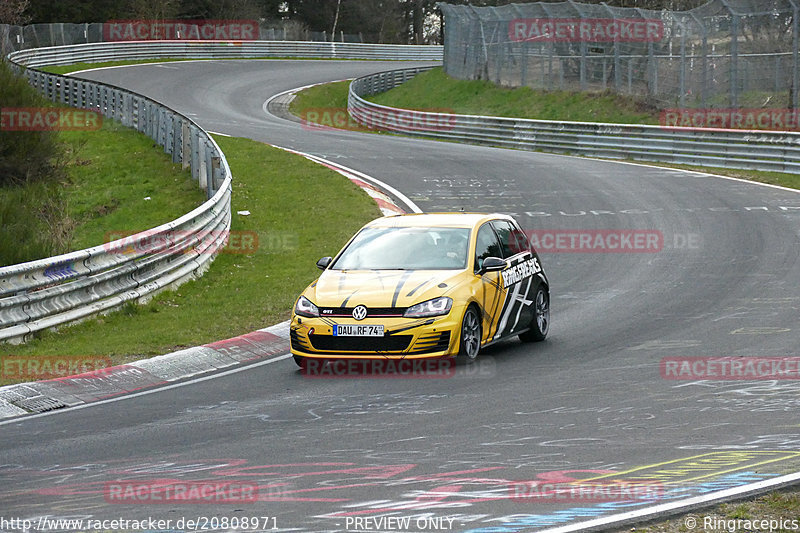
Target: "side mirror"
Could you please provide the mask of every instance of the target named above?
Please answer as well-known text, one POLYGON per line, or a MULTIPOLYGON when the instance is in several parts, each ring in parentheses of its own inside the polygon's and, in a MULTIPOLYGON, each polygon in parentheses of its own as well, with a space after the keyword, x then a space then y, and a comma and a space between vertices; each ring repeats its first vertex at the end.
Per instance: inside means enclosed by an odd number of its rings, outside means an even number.
POLYGON ((328 256, 324 257, 323 257, 317 261, 316 265, 319 269, 324 270, 328 267, 332 260, 332 257, 328 256))
POLYGON ((489 272, 501 271, 507 268, 509 264, 505 260, 495 257, 489 257, 483 260, 483 264, 478 273, 480 275, 489 272))

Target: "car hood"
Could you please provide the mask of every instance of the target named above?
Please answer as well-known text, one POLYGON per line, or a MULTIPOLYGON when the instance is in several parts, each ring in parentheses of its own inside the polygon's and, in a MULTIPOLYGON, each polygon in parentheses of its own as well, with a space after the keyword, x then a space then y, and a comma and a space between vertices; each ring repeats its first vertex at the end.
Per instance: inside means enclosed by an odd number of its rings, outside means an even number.
POLYGON ((319 307, 353 307, 359 305, 370 307, 407 307, 448 293, 464 278, 464 271, 444 270, 396 270, 348 271, 326 270, 305 294, 319 307))

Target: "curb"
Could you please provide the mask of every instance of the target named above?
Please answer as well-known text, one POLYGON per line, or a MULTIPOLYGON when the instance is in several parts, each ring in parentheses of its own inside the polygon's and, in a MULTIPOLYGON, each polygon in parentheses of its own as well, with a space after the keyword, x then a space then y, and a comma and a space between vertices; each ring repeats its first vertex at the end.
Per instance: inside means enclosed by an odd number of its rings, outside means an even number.
POLYGON ((289 322, 286 321, 269 327, 236 337, 125 364, 72 376, 0 387, 0 419, 40 413, 103 400, 164 385, 206 373, 213 372, 236 365, 243 365, 289 352, 289 322))
MULTIPOLYGON (((130 363, 71 376, 0 387, 0 420, 45 412, 100 401, 143 390, 158 387, 202 374, 215 372, 237 365, 245 365, 289 352, 289 320, 269 327, 239 336, 130 363)), ((282 148, 329 168, 345 176, 358 186, 376 202, 384 216, 402 214, 407 212, 377 186, 367 182, 367 178, 378 183, 375 179, 310 155, 282 148)), ((387 185, 387 189, 391 190, 404 200, 410 202, 404 196, 387 185)), ((415 204, 409 203, 411 211, 417 210, 415 204)))

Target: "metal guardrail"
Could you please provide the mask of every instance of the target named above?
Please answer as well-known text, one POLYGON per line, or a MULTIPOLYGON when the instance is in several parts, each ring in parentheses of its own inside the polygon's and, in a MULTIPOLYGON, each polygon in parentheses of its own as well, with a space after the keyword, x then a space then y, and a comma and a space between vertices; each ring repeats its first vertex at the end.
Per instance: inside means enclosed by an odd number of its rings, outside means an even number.
POLYGON ((92 62, 176 57, 192 59, 268 58, 340 59, 422 60, 442 61, 443 47, 439 45, 422 46, 325 42, 245 41, 222 42, 218 41, 143 41, 139 42, 105 42, 24 50, 9 55, 31 67, 70 64, 87 61, 92 62))
POLYGON ((566 122, 438 113, 393 108, 366 101, 364 97, 390 90, 427 69, 414 68, 389 71, 358 78, 351 83, 348 100, 348 111, 357 122, 368 127, 412 135, 511 148, 615 159, 624 159, 727 168, 782 172, 800 174, 800 134, 788 132, 722 130, 600 123, 566 122))
POLYGON ((0 341, 24 341, 34 332, 76 321, 152 295, 157 291, 200 275, 208 266, 228 237, 231 218, 231 173, 224 155, 212 138, 191 119, 146 97, 118 87, 39 71, 34 67, 75 63, 174 57, 200 59, 274 57, 411 60, 442 60, 442 47, 340 43, 247 41, 243 42, 150 41, 146 42, 95 43, 22 50, 8 55, 9 61, 28 78, 31 84, 52 100, 66 105, 93 110, 146 134, 172 155, 173 161, 191 169, 192 176, 208 193, 208 200, 197 208, 174 221, 120 240, 55 257, 0 268, 0 341))
MULTIPOLYGON (((70 106, 92 110, 146 134, 164 148, 174 162, 190 168, 192 176, 207 192, 209 199, 199 207, 174 221, 117 241, 54 257, 0 268, 0 340, 20 341, 36 331, 75 321, 144 297, 166 287, 192 278, 202 273, 226 241, 230 226, 231 173, 224 155, 211 137, 191 119, 141 95, 113 86, 26 69, 24 74, 32 85, 52 100, 70 106)), ((25 65, 30 51, 10 54, 9 60, 18 66, 25 65)))

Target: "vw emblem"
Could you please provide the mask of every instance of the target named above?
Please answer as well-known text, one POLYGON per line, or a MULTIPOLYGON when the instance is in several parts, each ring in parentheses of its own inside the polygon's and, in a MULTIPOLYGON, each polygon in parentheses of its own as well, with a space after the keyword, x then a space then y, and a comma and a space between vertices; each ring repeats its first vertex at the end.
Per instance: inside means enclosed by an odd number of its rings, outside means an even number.
POLYGON ((367 317, 367 308, 363 305, 359 305, 353 309, 352 314, 353 318, 358 321, 362 320, 367 317))

